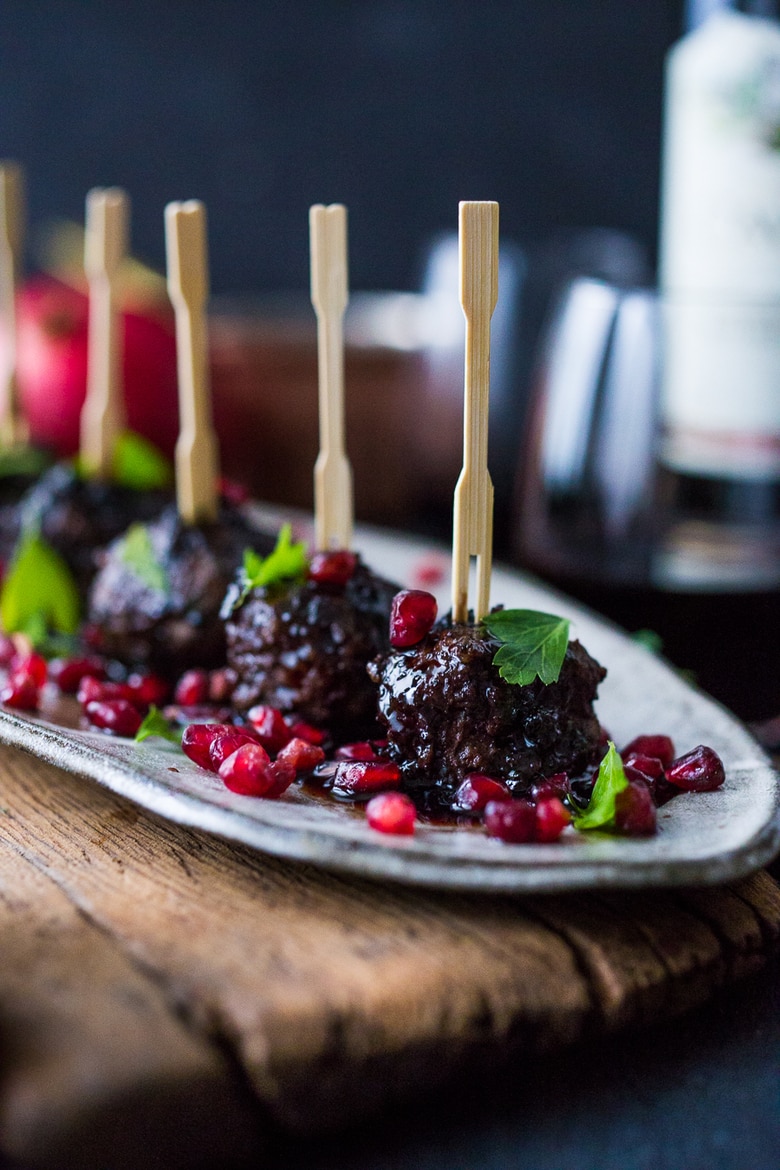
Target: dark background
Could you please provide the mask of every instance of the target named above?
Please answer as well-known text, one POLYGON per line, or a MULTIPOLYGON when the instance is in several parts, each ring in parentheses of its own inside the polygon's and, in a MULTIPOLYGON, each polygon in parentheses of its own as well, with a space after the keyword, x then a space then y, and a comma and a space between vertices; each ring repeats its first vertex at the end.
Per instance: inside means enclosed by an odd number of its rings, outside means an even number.
POLYGON ((458 199, 492 198, 501 202, 502 234, 528 245, 563 228, 601 225, 634 232, 652 255, 656 238, 663 55, 682 28, 681 0, 265 0, 4 0, 0 12, 0 154, 25 164, 32 227, 52 217, 82 218, 85 192, 93 185, 124 185, 132 196, 134 250, 161 268, 163 261, 162 206, 171 199, 202 198, 209 208, 212 287, 218 293, 305 288, 308 280, 307 208, 313 202, 345 201, 350 210, 350 265, 353 288, 415 288, 426 239, 455 225, 458 199))

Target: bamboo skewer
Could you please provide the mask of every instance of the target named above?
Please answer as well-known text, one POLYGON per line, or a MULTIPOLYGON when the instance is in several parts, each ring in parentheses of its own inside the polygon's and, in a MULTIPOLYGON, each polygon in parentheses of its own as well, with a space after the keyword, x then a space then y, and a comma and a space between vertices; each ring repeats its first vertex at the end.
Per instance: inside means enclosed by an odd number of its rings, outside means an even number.
POLYGON ((80 421, 80 456, 85 471, 105 480, 111 478, 116 441, 125 424, 125 417, 121 371, 122 353, 121 325, 116 304, 116 278, 127 251, 129 207, 126 193, 118 188, 92 189, 88 194, 86 206, 85 270, 89 286, 89 309, 87 393, 80 421))
POLYGON ((490 322, 497 301, 498 283, 498 203, 481 201, 459 203, 459 222, 460 298, 465 318, 464 453, 463 465, 454 493, 452 591, 453 621, 467 622, 470 557, 477 557, 476 600, 473 606, 475 622, 479 622, 489 611, 490 582, 492 562, 493 488, 487 466, 490 363, 490 322))
POLYGON ((177 502, 180 515, 186 524, 214 521, 218 512, 218 450, 212 419, 208 365, 206 308, 209 284, 206 236, 206 212, 201 201, 191 200, 183 203, 169 203, 165 211, 168 292, 175 310, 180 426, 180 432, 175 451, 177 502))
POLYGON ((354 521, 353 508, 352 473, 345 449, 343 319, 348 299, 346 207, 334 204, 329 206, 315 205, 310 208, 311 297, 317 318, 318 338, 320 449, 314 472, 315 520, 315 543, 319 550, 351 547, 354 521))
POLYGON ((5 330, 5 351, 0 384, 0 409, 2 416, 0 431, 4 443, 8 446, 26 441, 26 429, 19 410, 17 376, 17 329, 15 296, 21 258, 24 228, 23 172, 18 163, 5 161, 0 164, 0 310, 5 330))

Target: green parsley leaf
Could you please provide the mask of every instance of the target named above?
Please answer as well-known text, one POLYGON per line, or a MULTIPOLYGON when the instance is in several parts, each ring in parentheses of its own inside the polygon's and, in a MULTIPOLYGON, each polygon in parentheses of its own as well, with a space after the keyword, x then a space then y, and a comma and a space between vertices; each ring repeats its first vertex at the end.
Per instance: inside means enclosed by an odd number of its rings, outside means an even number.
POLYGON ((245 549, 243 565, 240 571, 240 589, 230 606, 230 613, 236 610, 244 601, 252 589, 271 585, 283 580, 300 581, 304 579, 308 561, 304 542, 291 543, 291 524, 284 524, 281 529, 274 550, 264 559, 251 549, 245 549))
POLYGON ((168 721, 153 703, 135 735, 135 741, 140 743, 150 737, 154 736, 163 738, 179 745, 181 744, 181 731, 174 729, 168 721))
POLYGON ((589 830, 609 827, 614 820, 616 795, 629 785, 625 773, 621 757, 618 753, 613 742, 609 741, 608 751, 601 762, 596 782, 588 805, 584 812, 575 815, 573 819, 574 826, 579 830, 589 830))
POLYGON ((150 442, 142 436, 130 430, 124 430, 117 438, 113 454, 112 477, 117 484, 140 491, 149 491, 168 488, 173 480, 173 467, 167 458, 150 442))
POLYGON ((51 463, 51 459, 42 451, 34 447, 25 445, 15 445, 0 451, 0 477, 27 476, 36 476, 42 474, 51 463))
POLYGON ((170 593, 170 583, 166 569, 159 561, 155 552, 148 529, 144 524, 137 522, 130 526, 122 541, 118 554, 121 561, 149 588, 166 594, 170 593))
POLYGON ((503 643, 492 660, 499 668, 499 675, 511 684, 528 685, 538 676, 545 685, 558 680, 569 640, 569 621, 558 616, 529 610, 499 610, 483 619, 489 633, 503 643))
POLYGON ((0 591, 0 620, 6 633, 26 632, 28 628, 37 635, 53 630, 63 634, 74 634, 79 626, 80 606, 77 586, 65 561, 37 533, 29 532, 20 540, 0 591))

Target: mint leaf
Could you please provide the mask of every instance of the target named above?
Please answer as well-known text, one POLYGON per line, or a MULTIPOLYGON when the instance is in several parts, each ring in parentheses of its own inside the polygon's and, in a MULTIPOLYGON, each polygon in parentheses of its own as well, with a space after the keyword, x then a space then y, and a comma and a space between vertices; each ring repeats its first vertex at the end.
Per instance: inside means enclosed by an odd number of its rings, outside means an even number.
POLYGON ((609 741, 608 751, 601 762, 596 782, 588 805, 584 812, 575 815, 573 819, 574 826, 579 830, 586 830, 609 827, 614 819, 615 811, 615 796, 629 785, 621 758, 617 751, 613 742, 609 741))
MULTIPOLYGON (((265 559, 251 549, 245 549, 243 565, 239 575, 239 586, 235 598, 226 598, 230 603, 227 609, 227 614, 234 612, 244 601, 252 589, 267 586, 283 580, 300 581, 304 579, 308 561, 304 542, 291 543, 291 524, 284 524, 280 530, 275 548, 265 559)), ((226 616, 225 609, 222 616, 226 616)))
POLYGON ((134 738, 136 742, 142 742, 148 738, 154 736, 163 738, 179 745, 181 744, 181 731, 173 728, 156 706, 152 704, 147 714, 143 720, 134 738))
POLYGON ((511 684, 528 685, 538 676, 545 685, 558 680, 568 644, 570 622, 558 616, 530 610, 499 610, 483 619, 488 631, 502 644, 492 660, 498 666, 500 676, 511 684))
POLYGON ((159 561, 155 552, 148 529, 144 524, 137 522, 130 526, 121 543, 118 553, 119 559, 149 588, 166 594, 170 593, 170 585, 166 569, 159 561))
POLYGON ((20 540, 0 591, 0 620, 6 633, 23 632, 29 628, 38 636, 50 630, 65 634, 74 634, 79 626, 80 606, 77 586, 65 561, 37 534, 29 533, 20 540))
POLYGON ((173 468, 168 459, 147 439, 131 430, 125 430, 118 436, 113 454, 112 469, 112 478, 117 484, 140 491, 149 491, 168 488, 173 480, 173 468))

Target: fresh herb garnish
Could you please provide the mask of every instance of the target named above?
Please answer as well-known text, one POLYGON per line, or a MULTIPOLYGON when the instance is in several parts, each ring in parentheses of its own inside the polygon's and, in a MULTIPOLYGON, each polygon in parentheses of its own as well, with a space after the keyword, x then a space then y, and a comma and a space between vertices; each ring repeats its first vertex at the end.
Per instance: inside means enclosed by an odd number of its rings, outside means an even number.
POLYGON ((275 548, 267 557, 263 558, 251 549, 245 550, 243 564, 239 574, 239 588, 235 590, 236 596, 225 599, 231 601, 227 612, 231 613, 242 604, 252 589, 260 587, 265 587, 283 580, 302 581, 305 576, 307 565, 306 545, 302 542, 292 543, 291 524, 284 524, 280 530, 275 548))
POLYGON ((166 569, 157 558, 148 529, 144 524, 138 522, 130 526, 118 550, 119 559, 149 588, 167 595, 171 589, 166 569))
POLYGON ((40 475, 49 466, 51 459, 42 451, 34 447, 25 445, 17 445, 6 448, 0 452, 0 477, 31 476, 40 475))
POLYGON ((173 468, 168 459, 147 439, 131 430, 122 431, 116 441, 113 455, 112 478, 117 484, 140 491, 150 491, 169 487, 173 480, 173 468))
POLYGON ((573 823, 578 830, 607 829, 612 824, 615 814, 615 799, 618 793, 628 786, 628 782, 621 758, 617 751, 613 742, 609 741, 608 751, 601 762, 598 774, 588 806, 583 812, 574 816, 573 823))
POLYGON ((140 743, 152 736, 161 737, 180 746, 181 740, 181 731, 174 728, 153 703, 135 735, 135 741, 140 743))
POLYGON ((20 540, 0 592, 0 620, 6 633, 27 632, 28 628, 39 637, 51 630, 67 635, 75 633, 79 625, 80 607, 77 586, 65 561, 37 533, 29 532, 20 540))
POLYGON ((631 633, 631 639, 635 642, 643 646, 651 652, 660 656, 663 650, 663 641, 660 635, 656 631, 646 628, 642 628, 631 633))
POLYGON ((492 662, 499 667, 499 675, 511 684, 529 685, 538 676, 545 685, 558 680, 568 644, 570 622, 558 616, 530 610, 498 610, 484 618, 484 623, 491 634, 502 643, 492 662))

